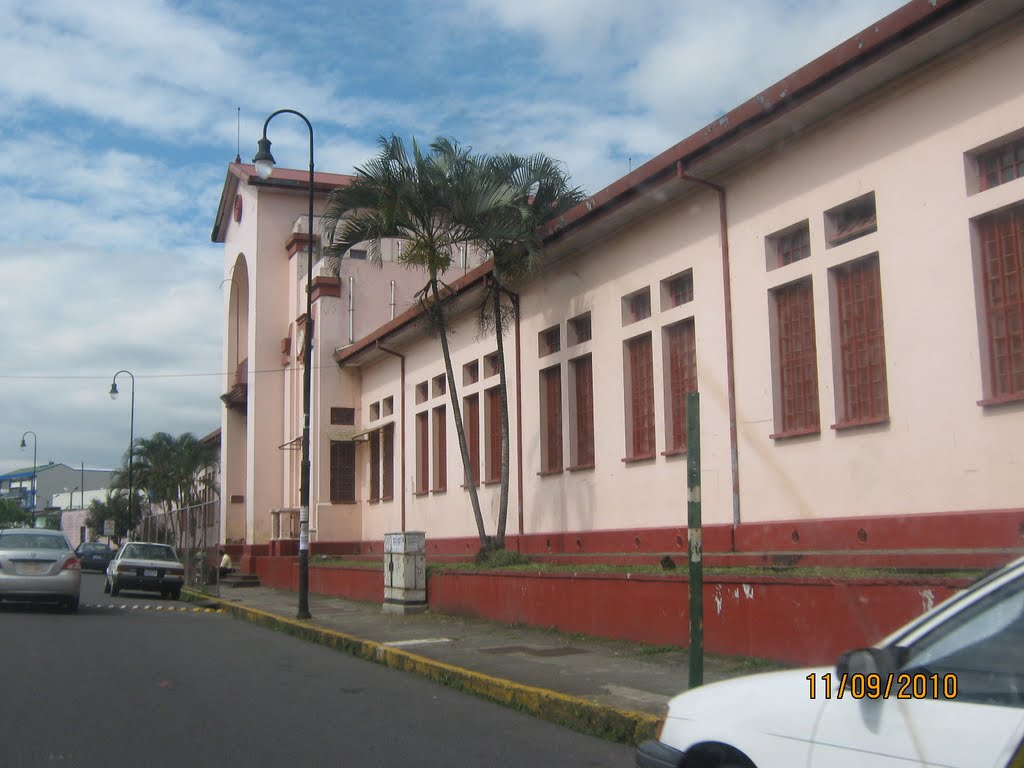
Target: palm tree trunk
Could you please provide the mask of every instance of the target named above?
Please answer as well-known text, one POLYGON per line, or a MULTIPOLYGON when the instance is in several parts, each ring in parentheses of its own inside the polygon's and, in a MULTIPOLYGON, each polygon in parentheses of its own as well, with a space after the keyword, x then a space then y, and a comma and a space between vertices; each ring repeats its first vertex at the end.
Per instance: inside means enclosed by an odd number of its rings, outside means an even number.
POLYGON ((497 345, 497 358, 499 377, 501 440, 499 514, 494 544, 496 549, 504 549, 505 543, 509 490, 510 468, 510 436, 508 406, 508 391, 503 341, 504 330, 502 321, 500 284, 495 274, 493 297, 493 307, 497 345))
POLYGON ((477 489, 470 469, 470 458, 452 364, 447 332, 436 275, 432 275, 430 283, 434 304, 433 308, 440 337, 448 384, 448 388, 459 445, 463 464, 465 483, 469 493, 479 537, 481 550, 487 548, 487 539, 477 489))

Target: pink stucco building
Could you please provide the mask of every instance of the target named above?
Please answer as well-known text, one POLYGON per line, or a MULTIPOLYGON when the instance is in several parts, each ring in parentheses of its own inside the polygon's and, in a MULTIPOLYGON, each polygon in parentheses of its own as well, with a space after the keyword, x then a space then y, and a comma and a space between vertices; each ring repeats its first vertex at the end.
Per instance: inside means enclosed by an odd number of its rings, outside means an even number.
MULTIPOLYGON (((701 393, 702 497, 706 552, 872 555, 912 549, 957 562, 1005 560, 1024 544, 1024 174, 1024 15, 1019 0, 914 0, 600 191, 546 229, 548 263, 542 274, 520 289, 521 319, 505 340, 510 377, 511 444, 510 545, 529 552, 582 555, 686 551, 685 392, 701 393)), ((383 270, 351 253, 337 278, 315 263, 311 523, 313 551, 377 550, 386 531, 426 530, 429 552, 475 552, 475 534, 437 341, 425 335, 409 300, 425 279, 391 261, 397 242, 385 244, 383 270)), ((305 172, 281 170, 262 182, 249 164, 229 165, 212 238, 225 244, 225 368, 222 429, 222 527, 224 538, 253 552, 288 551, 297 528, 302 342, 307 232, 305 172)), ((450 340, 488 532, 496 520, 493 337, 478 337, 471 308, 490 270, 471 259, 450 281, 467 308, 450 340)), ((345 176, 317 174, 317 206, 345 176)))

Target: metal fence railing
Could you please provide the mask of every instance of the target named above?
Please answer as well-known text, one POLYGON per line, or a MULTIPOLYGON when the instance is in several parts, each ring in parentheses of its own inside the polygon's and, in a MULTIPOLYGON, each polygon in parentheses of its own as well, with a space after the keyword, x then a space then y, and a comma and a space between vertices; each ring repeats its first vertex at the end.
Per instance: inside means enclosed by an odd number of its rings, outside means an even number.
POLYGON ((139 534, 143 540, 168 544, 174 547, 185 567, 185 586, 216 590, 218 582, 220 527, 219 505, 214 500, 199 504, 144 516, 139 526, 139 534))

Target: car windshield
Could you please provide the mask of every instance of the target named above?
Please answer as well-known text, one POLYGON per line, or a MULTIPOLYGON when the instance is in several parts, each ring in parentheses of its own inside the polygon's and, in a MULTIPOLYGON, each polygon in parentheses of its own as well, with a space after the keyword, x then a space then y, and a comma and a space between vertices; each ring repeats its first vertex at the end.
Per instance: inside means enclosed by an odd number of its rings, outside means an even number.
POLYGON ((167 546, 154 544, 130 544, 126 546, 121 559, 129 558, 136 559, 177 561, 173 548, 167 546))
POLYGON ((100 553, 109 552, 110 550, 108 546, 98 543, 86 543, 81 546, 80 551, 83 553, 100 553))
POLYGON ((70 548, 63 536, 50 534, 36 533, 19 533, 9 532, 0 535, 0 550, 66 550, 70 548))

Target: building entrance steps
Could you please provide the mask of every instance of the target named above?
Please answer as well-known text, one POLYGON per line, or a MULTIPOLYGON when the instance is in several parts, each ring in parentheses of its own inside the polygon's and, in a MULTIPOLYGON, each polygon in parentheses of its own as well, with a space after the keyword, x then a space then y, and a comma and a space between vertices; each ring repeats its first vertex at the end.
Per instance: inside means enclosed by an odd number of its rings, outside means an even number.
MULTIPOLYGON (((633 744, 652 737, 657 721, 669 699, 687 687, 688 661, 687 650, 670 646, 654 646, 557 632, 552 630, 433 613, 405 614, 385 613, 380 605, 313 594, 309 595, 310 621, 295 620, 298 598, 296 592, 255 586, 217 598, 195 591, 187 591, 190 598, 217 605, 239 618, 440 682, 593 735, 633 744)), ((781 664, 740 657, 705 656, 705 684, 755 672, 786 668, 781 664)))

